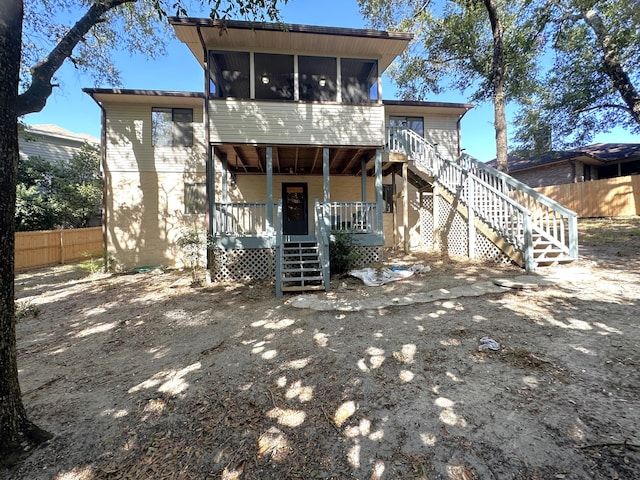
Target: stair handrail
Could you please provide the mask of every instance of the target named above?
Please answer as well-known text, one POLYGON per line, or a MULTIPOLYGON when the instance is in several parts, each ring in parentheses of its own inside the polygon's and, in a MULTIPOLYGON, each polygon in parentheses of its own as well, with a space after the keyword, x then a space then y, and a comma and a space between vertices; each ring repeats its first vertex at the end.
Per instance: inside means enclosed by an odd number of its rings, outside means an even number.
MULTIPOLYGON (((505 197, 510 199, 509 204, 525 216, 522 223, 522 237, 515 245, 523 250, 524 259, 533 262, 533 231, 537 232, 573 258, 577 260, 577 214, 512 177, 465 154, 454 161, 448 159, 438 152, 437 147, 413 131, 405 127, 387 127, 387 146, 389 151, 405 153, 421 169, 433 175, 436 181, 455 194, 457 189, 463 187, 462 178, 466 176, 472 189, 481 188, 494 195, 500 192, 503 202, 505 197), (564 224, 565 219, 569 237, 565 239, 564 224), (515 202, 512 195, 521 200, 515 202), (559 226, 557 215, 561 217, 559 226)), ((492 218, 485 218, 486 222, 502 234, 504 229, 492 218)), ((526 265, 527 270, 532 269, 533 265, 526 265)))
POLYGON ((282 223, 282 199, 278 199, 275 205, 275 224, 274 226, 276 234, 275 243, 275 272, 276 296, 279 298, 283 296, 283 292, 282 288, 283 284, 282 265, 284 260, 283 255, 283 246, 282 223))
POLYGON ((316 240, 318 244, 318 255, 322 271, 323 283, 326 292, 330 290, 330 261, 329 246, 330 216, 328 212, 329 206, 328 204, 321 204, 317 198, 315 200, 315 216, 316 220, 315 225, 315 230, 316 240))

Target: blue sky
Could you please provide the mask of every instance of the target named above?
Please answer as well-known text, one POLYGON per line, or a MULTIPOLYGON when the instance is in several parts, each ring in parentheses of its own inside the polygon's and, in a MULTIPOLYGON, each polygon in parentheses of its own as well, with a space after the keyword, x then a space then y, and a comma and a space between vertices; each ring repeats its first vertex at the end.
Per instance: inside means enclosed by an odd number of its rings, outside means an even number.
MULTIPOLYGON (((133 56, 128 52, 118 52, 115 57, 116 68, 121 72, 122 88, 182 91, 202 91, 203 75, 200 66, 187 47, 176 39, 172 39, 169 43, 166 57, 151 61, 141 56, 133 56)), ((91 98, 80 90, 86 87, 113 87, 113 85, 94 85, 89 77, 80 75, 67 61, 58 73, 62 87, 56 89, 41 112, 28 115, 23 119, 28 125, 43 124, 56 124, 75 133, 87 133, 100 137, 100 110, 91 98)), ((360 15, 356 0, 291 0, 281 11, 283 20, 288 23, 357 28, 367 28, 365 21, 360 15)), ((493 129, 493 109, 491 103, 484 103, 468 112, 462 120, 462 145, 466 152, 482 161, 487 161, 495 157, 495 133, 493 129)), ((594 142, 640 142, 640 138, 631 135, 620 128, 608 134, 599 135, 594 142)), ((468 97, 458 92, 430 97, 426 100, 468 103, 468 97)), ((395 86, 386 77, 383 83, 383 99, 397 99, 395 86)), ((207 11, 190 12, 191 16, 207 16, 207 11)))

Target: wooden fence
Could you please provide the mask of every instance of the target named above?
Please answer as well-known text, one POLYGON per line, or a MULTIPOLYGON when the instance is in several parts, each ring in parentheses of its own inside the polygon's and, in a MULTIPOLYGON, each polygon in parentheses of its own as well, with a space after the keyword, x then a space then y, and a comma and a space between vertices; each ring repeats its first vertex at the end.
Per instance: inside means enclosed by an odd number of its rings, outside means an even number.
POLYGON ((102 227, 93 227, 82 229, 16 232, 15 239, 15 271, 67 263, 87 258, 87 254, 103 251, 103 244, 102 227))
POLYGON ((549 186, 536 188, 536 190, 577 213, 579 217, 608 217, 640 215, 640 175, 629 176, 568 184, 549 186))

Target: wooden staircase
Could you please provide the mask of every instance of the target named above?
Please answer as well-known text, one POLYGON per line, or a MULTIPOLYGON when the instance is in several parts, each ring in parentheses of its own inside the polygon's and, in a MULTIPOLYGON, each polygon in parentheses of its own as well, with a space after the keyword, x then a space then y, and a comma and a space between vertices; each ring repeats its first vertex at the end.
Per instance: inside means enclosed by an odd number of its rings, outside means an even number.
POLYGON ((320 257, 319 246, 316 241, 284 241, 282 245, 281 268, 281 292, 292 291, 325 290, 320 257))
POLYGON ((530 271, 539 266, 575 261, 578 257, 577 220, 576 214, 508 175, 479 162, 465 154, 456 159, 447 159, 440 155, 435 147, 409 129, 394 127, 388 131, 387 145, 389 151, 404 154, 411 160, 416 171, 437 189, 439 195, 446 199, 463 216, 516 263, 530 271))

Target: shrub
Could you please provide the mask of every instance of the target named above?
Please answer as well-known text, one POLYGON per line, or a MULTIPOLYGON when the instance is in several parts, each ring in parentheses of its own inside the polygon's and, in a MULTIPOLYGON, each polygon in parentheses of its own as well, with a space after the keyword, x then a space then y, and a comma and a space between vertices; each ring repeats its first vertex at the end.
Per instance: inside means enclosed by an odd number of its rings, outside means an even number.
POLYGON ((361 255, 357 247, 354 242, 354 234, 349 232, 339 231, 333 231, 330 238, 329 252, 330 262, 330 268, 331 274, 342 274, 346 273, 353 268, 358 265, 361 260, 361 255))

